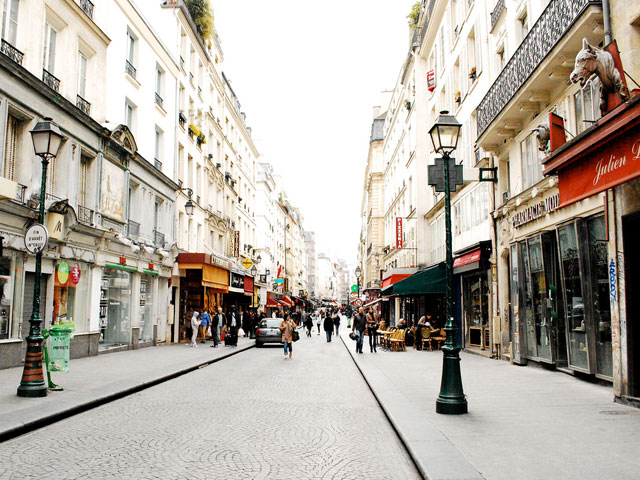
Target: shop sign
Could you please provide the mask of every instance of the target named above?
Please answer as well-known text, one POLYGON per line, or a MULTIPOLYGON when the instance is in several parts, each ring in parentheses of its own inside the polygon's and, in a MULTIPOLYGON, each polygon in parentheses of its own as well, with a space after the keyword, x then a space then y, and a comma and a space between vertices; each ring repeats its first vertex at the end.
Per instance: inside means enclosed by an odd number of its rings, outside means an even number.
POLYGON ((57 271, 56 271, 58 283, 61 285, 66 285, 67 282, 69 278, 69 266, 66 261, 62 261, 58 266, 57 271))
POLYGON ((48 232, 45 226, 41 224, 35 224, 28 228, 25 234, 25 246, 29 253, 35 254, 39 253, 43 251, 48 241, 48 232))
POLYGON ((148 265, 148 269, 150 270, 154 270, 154 265, 151 261, 148 265))
POLYGON ((119 263, 124 265, 125 264, 127 263, 126 258, 125 256, 120 256, 119 259, 119 263))
POLYGON ((243 289, 244 287, 244 277, 236 274, 235 273, 231 273, 231 287, 243 289))
POLYGON ((559 194, 555 194, 528 207, 512 216, 512 221, 513 227, 519 227, 544 216, 553 211, 559 208, 559 194))
POLYGON ((70 277, 71 285, 75 286, 79 283, 81 275, 81 269, 78 263, 77 263, 72 266, 70 273, 70 277))
POLYGON ((240 233, 239 231, 234 231, 233 236, 233 257, 237 258, 239 255, 240 233))
POLYGON ((640 176, 640 132, 636 131, 632 134, 619 136, 614 143, 609 143, 604 148, 597 150, 596 154, 585 158, 581 161, 559 171, 560 206, 564 206, 594 195, 640 176))
POLYGON ((435 71, 433 70, 429 70, 426 75, 427 79, 427 86, 429 91, 432 92, 434 91, 436 85, 435 84, 435 71))
POLYGON ((403 228, 402 217, 396 217, 396 248, 398 249, 402 249, 403 247, 403 228))
POLYGON ((48 230, 50 238, 55 239, 61 241, 64 239, 64 215, 56 213, 50 212, 48 215, 48 230))

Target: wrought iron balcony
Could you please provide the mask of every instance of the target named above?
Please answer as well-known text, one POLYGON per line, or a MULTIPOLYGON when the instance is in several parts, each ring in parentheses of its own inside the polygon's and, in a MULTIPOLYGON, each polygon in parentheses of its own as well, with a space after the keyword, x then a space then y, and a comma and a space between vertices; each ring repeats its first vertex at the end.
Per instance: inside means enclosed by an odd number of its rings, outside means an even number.
POLYGON ((79 95, 77 95, 76 104, 76 105, 81 111, 87 115, 90 115, 90 111, 91 105, 89 102, 79 95))
POLYGON ((80 0, 80 6, 82 10, 86 13, 89 18, 93 19, 93 14, 94 4, 89 0, 80 0))
POLYGON ((156 230, 153 231, 154 237, 154 244, 158 246, 163 247, 165 242, 165 235, 162 233, 156 230))
POLYGON ((161 96, 156 92, 155 95, 155 103, 159 105, 161 108, 163 105, 163 100, 161 96))
POLYGON ((161 170, 162 170, 162 162, 156 158, 154 158, 154 165, 156 169, 161 170))
POLYGON ((136 77, 136 69, 127 59, 125 62, 125 72, 135 79, 136 77))
POLYGON ((494 28, 502 13, 505 9, 505 4, 504 0, 497 0, 496 4, 493 11, 491 13, 491 31, 494 28))
POLYGON ((484 132, 552 50, 577 20, 590 5, 601 5, 601 0, 551 0, 519 47, 505 66, 481 102, 477 110, 477 123, 478 137, 482 136, 484 132))
POLYGON ((102 226, 107 229, 120 233, 124 232, 123 231, 123 226, 120 224, 116 222, 110 220, 105 217, 102 217, 102 226))
POLYGON ((0 52, 9 58, 16 63, 21 65, 23 60, 24 54, 12 45, 6 41, 2 39, 0 50, 0 52))
POLYGON ((140 230, 140 224, 134 221, 130 220, 129 219, 127 226, 127 235, 130 236, 139 236, 140 230))
POLYGON ((93 225, 93 219, 94 211, 88 208, 78 204, 78 222, 88 225, 93 225))
POLYGON ((57 78, 52 74, 45 69, 43 69, 43 73, 42 80, 47 86, 57 92, 59 92, 60 80, 57 78))

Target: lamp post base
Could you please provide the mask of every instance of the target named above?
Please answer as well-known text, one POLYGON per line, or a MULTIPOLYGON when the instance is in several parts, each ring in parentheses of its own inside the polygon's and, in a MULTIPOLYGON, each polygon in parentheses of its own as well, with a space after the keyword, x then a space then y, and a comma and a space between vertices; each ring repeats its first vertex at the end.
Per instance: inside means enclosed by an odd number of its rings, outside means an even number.
POLYGON ((443 353, 443 369, 440 393, 436 402, 436 412, 442 414, 463 414, 468 413, 468 406, 466 398, 463 391, 460 368, 459 348, 446 345, 442 347, 443 353))
POLYGON ((44 380, 42 361, 42 337, 36 338, 29 336, 27 339, 27 351, 21 383, 17 390, 17 396, 30 398, 47 396, 47 386, 44 380))

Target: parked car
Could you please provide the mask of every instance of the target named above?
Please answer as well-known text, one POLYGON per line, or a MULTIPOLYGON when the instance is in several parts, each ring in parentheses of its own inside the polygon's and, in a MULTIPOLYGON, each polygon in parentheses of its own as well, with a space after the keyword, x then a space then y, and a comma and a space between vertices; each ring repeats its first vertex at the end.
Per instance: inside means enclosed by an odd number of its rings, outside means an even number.
POLYGON ((281 338, 282 334, 279 327, 283 319, 281 318, 265 318, 258 324, 256 331, 256 347, 260 347, 267 343, 276 343, 282 345, 282 341, 281 338))

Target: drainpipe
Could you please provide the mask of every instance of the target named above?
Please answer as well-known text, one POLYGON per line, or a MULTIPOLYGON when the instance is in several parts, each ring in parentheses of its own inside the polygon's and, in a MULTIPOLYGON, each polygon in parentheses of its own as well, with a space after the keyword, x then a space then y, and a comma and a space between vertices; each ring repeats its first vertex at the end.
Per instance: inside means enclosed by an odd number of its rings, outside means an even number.
POLYGON ((604 25, 605 45, 612 43, 612 33, 610 17, 610 7, 609 0, 602 0, 603 17, 604 25))

